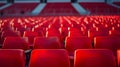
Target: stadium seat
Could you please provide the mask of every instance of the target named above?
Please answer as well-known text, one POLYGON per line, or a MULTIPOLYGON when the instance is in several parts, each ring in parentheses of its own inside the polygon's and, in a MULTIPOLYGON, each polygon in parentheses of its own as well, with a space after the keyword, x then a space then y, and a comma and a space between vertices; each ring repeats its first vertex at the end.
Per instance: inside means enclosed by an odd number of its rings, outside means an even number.
POLYGON ((96 31, 98 30, 94 31, 88 30, 88 37, 92 38, 90 39, 93 40, 94 40, 94 37, 99 36, 108 36, 109 35, 109 31, 107 30, 106 30, 102 29, 104 30, 100 30, 96 31))
POLYGON ((66 27, 60 27, 59 29, 62 39, 64 40, 67 35, 68 37, 68 28, 66 27))
POLYGON ((70 64, 68 56, 67 51, 63 49, 36 49, 32 51, 30 60, 29 67, 70 67, 70 64))
POLYGON ((48 38, 44 37, 37 37, 34 39, 34 43, 33 48, 36 49, 57 49, 61 48, 61 46, 58 38, 56 37, 46 37, 48 38))
POLYGON ((68 36, 71 37, 79 37, 83 36, 82 32, 78 29, 80 28, 76 29, 78 28, 70 28, 72 27, 68 28, 69 29, 68 36))
POLYGON ((83 36, 79 37, 68 37, 66 38, 65 47, 67 51, 68 51, 70 56, 73 56, 74 55, 74 51, 77 49, 92 49, 92 44, 91 40, 87 37, 86 36, 83 36))
POLYGON ((20 37, 20 32, 16 31, 2 31, 1 36, 1 38, 2 44, 5 38, 10 36, 15 37, 20 37))
POLYGON ((25 55, 23 50, 19 49, 0 49, 0 67, 25 67, 25 55))
POLYGON ((117 30, 110 30, 109 33, 110 36, 113 36, 120 37, 120 32, 117 30))
POLYGON ((6 37, 3 44, 2 48, 5 49, 19 49, 28 50, 30 45, 29 44, 27 36, 26 39, 24 36, 23 38, 21 37, 6 37))
POLYGON ((116 37, 108 36, 104 37, 106 36, 102 37, 95 37, 94 40, 94 45, 95 49, 111 49, 109 50, 113 51, 114 56, 118 56, 116 55, 117 49, 120 49, 120 38, 116 37))
POLYGON ((61 36, 59 30, 53 29, 48 29, 48 31, 46 33, 46 37, 58 37, 61 43, 61 36))
POLYGON ((74 67, 116 67, 116 64, 115 59, 112 52, 110 50, 102 49, 79 49, 75 51, 74 62, 74 67))
POLYGON ((38 36, 39 36, 37 32, 29 31, 24 31, 24 33, 23 37, 28 37, 28 39, 30 44, 33 44, 34 38, 38 36))
POLYGON ((117 53, 117 63, 118 61, 117 65, 118 63, 118 67, 120 67, 120 50, 118 48, 117 53))

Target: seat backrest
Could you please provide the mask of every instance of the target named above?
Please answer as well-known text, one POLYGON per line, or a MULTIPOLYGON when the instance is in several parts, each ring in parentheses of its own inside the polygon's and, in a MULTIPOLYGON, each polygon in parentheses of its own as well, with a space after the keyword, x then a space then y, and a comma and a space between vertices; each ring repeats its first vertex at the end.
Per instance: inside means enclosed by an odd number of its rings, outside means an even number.
POLYGON ((91 40, 87 37, 86 36, 83 36, 79 37, 68 37, 66 38, 65 47, 69 53, 70 51, 71 54, 74 54, 74 51, 77 49, 91 49, 92 48, 92 44, 91 40), (72 52, 73 53, 71 53, 71 52, 72 52))
POLYGON ((24 31, 24 33, 23 37, 28 37, 29 43, 32 44, 33 44, 34 40, 35 37, 39 36, 37 32, 29 31, 24 31))
POLYGON ((82 35, 82 33, 75 31, 69 31, 68 34, 69 37, 81 37, 82 35))
POLYGON ((37 32, 29 31, 24 31, 24 35, 22 36, 27 37, 33 37, 38 36, 38 33, 37 32))
POLYGON ((63 49, 36 49, 32 51, 30 60, 29 67, 70 67, 70 64, 68 56, 67 51, 63 49))
POLYGON ((102 49, 79 49, 75 51, 74 62, 74 67, 116 67, 115 59, 111 51, 110 50, 102 49))
POLYGON ((120 37, 120 31, 116 30, 110 30, 109 33, 109 35, 114 36, 120 37))
POLYGON ((20 32, 18 31, 3 31, 1 35, 1 38, 4 38, 10 36, 18 36, 19 37, 20 36, 20 32))
POLYGON ((104 37, 100 36, 102 37, 95 37, 94 40, 94 47, 97 49, 108 49, 112 50, 115 56, 116 56, 116 52, 118 48, 119 50, 120 46, 120 38, 119 37, 107 36, 102 36, 104 37))
POLYGON ((117 57, 118 67, 120 67, 120 49, 118 50, 117 51, 117 57))
POLYGON ((60 31, 55 29, 48 29, 46 32, 46 37, 48 37, 55 36, 60 37, 60 31))
POLYGON ((0 49, 0 67, 25 67, 25 54, 23 50, 19 49, 0 49))
POLYGON ((88 33, 88 37, 90 37, 93 41, 94 37, 99 36, 108 36, 109 35, 109 31, 105 31, 104 28, 101 32, 101 30, 95 31, 90 31, 89 29, 88 33))
POLYGON ((48 38, 44 37, 37 37, 34 39, 34 43, 33 48, 36 49, 56 49, 61 48, 61 46, 58 38, 56 37, 46 37, 48 38))
POLYGON ((20 37, 21 36, 19 31, 3 31, 1 34, 1 39, 3 44, 4 39, 7 37, 20 37))
POLYGON ((5 49, 21 49, 25 50, 29 49, 29 45, 28 38, 26 37, 6 37, 3 44, 2 48, 5 49))

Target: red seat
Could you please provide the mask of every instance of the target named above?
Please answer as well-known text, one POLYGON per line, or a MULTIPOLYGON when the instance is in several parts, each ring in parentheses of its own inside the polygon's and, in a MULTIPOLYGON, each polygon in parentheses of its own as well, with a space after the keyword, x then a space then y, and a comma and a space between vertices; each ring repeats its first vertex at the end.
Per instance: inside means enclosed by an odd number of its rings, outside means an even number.
POLYGON ((34 38, 38 36, 39 36, 37 32, 28 31, 24 31, 24 33, 23 37, 28 37, 29 43, 32 44, 33 44, 34 38))
POLYGON ((116 30, 110 30, 109 33, 110 36, 113 36, 120 37, 120 31, 116 30))
POLYGON ((93 39, 94 41, 94 37, 99 36, 108 36, 109 35, 109 31, 107 30, 106 30, 102 29, 104 30, 100 30, 96 31, 98 30, 94 31, 90 31, 89 29, 88 33, 88 37, 90 37, 92 41, 93 39))
POLYGON ((19 49, 28 50, 29 48, 28 38, 26 37, 27 38, 23 37, 25 38, 19 37, 6 37, 3 44, 2 48, 5 49, 19 49))
POLYGON ((48 38, 44 37, 37 37, 34 39, 34 43, 33 48, 36 49, 56 49, 61 48, 61 46, 58 38, 56 37, 46 37, 48 38))
POLYGON ((0 67, 25 67, 25 55, 23 50, 17 49, 0 49, 0 67))
POLYGON ((67 35, 68 37, 68 28, 66 27, 60 27, 59 29, 61 37, 62 42, 63 44, 66 37, 67 35))
POLYGON ((87 37, 83 36, 79 37, 67 37, 66 39, 65 46, 67 50, 69 53, 69 55, 73 56, 74 55, 74 51, 77 49, 91 49, 92 48, 92 44, 91 40, 87 37))
POLYGON ((113 51, 114 55, 117 56, 116 53, 117 49, 120 49, 120 38, 116 37, 106 36, 107 37, 104 36, 102 37, 95 37, 94 40, 94 47, 97 49, 111 49, 109 50, 113 51))
POLYGON ((37 50, 33 50, 31 54, 30 62, 29 67, 70 67, 70 64, 68 56, 67 51, 63 49, 35 49, 37 50))
POLYGON ((118 67, 120 67, 120 50, 117 50, 117 55, 118 67))
POLYGON ((48 29, 48 31, 46 33, 46 37, 58 37, 61 43, 62 39, 61 41, 61 36, 59 30, 53 29, 48 29))
POLYGON ((10 36, 15 37, 20 37, 20 32, 16 31, 3 31, 1 34, 2 44, 5 38, 10 36))
POLYGON ((110 50, 100 49, 79 49, 75 51, 74 62, 74 67, 116 67, 115 59, 111 51, 110 50))
POLYGON ((59 30, 62 37, 63 38, 65 39, 66 36, 68 36, 68 28, 66 27, 60 27, 59 30))
POLYGON ((79 31, 69 31, 68 34, 69 37, 80 37, 84 35, 79 31))

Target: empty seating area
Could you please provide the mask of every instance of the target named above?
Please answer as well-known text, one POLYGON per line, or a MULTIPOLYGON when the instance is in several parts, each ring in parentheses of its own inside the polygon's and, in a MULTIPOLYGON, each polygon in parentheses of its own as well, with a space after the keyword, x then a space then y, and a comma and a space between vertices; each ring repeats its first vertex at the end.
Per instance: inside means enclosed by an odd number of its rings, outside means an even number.
POLYGON ((78 15, 79 14, 74 8, 71 4, 72 3, 47 3, 47 4, 40 14, 45 15, 78 15))
POLYGON ((27 37, 30 44, 33 44, 34 42, 35 37, 48 37, 46 38, 53 37, 57 37, 60 42, 60 43, 65 45, 65 40, 67 40, 66 38, 77 38, 82 36, 89 37, 92 42, 94 39, 94 37, 101 36, 120 36, 119 32, 120 30, 120 19, 119 21, 120 16, 84 16, 86 17, 82 16, 48 16, 44 17, 40 16, 42 17, 20 17, 6 18, 2 18, 0 21, 0 30, 1 42, 2 44, 5 39, 5 38, 9 36, 20 37, 27 37))
POLYGON ((8 14, 6 15, 12 14, 16 15, 17 13, 17 15, 24 14, 30 14, 33 9, 39 4, 37 3, 15 3, 10 6, 6 8, 1 10, 1 13, 2 11, 5 15, 8 14))
POLYGON ((120 16, 115 15, 117 16, 46 16, 26 17, 18 17, 4 18, 0 19, 0 46, 1 44, 0 53, 0 57, 4 62, 0 62, 0 66, 5 67, 4 65, 5 63, 9 63, 10 61, 5 62, 8 59, 4 59, 8 56, 10 56, 9 59, 12 60, 10 66, 15 67, 13 66, 19 65, 19 64, 24 66, 20 66, 22 67, 26 67, 24 65, 27 67, 46 67, 50 66, 55 67, 87 67, 91 66, 92 67, 118 67, 119 63, 119 51, 120 45, 119 47, 120 41, 120 20, 120 16), (19 55, 17 57, 14 57, 20 62, 16 62, 16 65, 11 65, 16 61, 10 54, 8 54, 12 52, 14 56, 15 55, 19 55), (4 58, 3 54, 4 55, 6 56, 4 58), (45 64, 43 63, 47 63, 47 65, 45 64), (8 51, 8 53, 5 52, 8 51), (20 56, 19 53, 21 53, 20 56), (23 56, 21 56, 22 53, 23 56), (20 57, 21 57, 22 58, 17 58, 20 57), (58 61, 55 60, 57 59, 58 61))
POLYGON ((26 62, 25 61, 25 57, 26 59, 24 51, 20 49, 14 49, 16 50, 12 49, 0 49, 0 58, 1 62, 0 60, 0 66, 3 67, 25 67, 26 62))
POLYGON ((120 2, 116 0, 63 0, 0 0, 0 67, 120 67, 120 10, 119 5, 120 7, 120 2))
POLYGON ((112 14, 110 15, 114 14, 112 15, 116 14, 120 14, 120 9, 112 6, 108 4, 104 3, 96 2, 98 3, 94 2, 96 3, 93 2, 89 3, 90 2, 86 3, 88 2, 83 2, 78 4, 80 4, 80 5, 84 7, 87 11, 90 11, 92 15, 107 15, 112 14))
MULTIPOLYGON (((66 50, 64 49, 36 49, 31 52, 30 62, 29 62, 28 66, 26 66, 26 57, 24 51, 20 49, 0 49, 0 60, 1 58, 0 66, 3 67, 9 67, 7 66, 13 67, 50 67, 48 66, 53 67, 71 67, 70 65, 70 61, 69 56, 66 50)), ((79 49, 75 50, 74 62, 74 66, 72 67, 117 67, 116 62, 118 65, 120 64, 119 60, 120 62, 120 50, 117 51, 118 56, 116 57, 118 58, 115 58, 113 54, 110 50, 104 49, 79 49), (118 60, 118 63, 117 63, 115 59, 119 59, 118 60)), ((117 66, 119 67, 120 67, 120 66, 117 66)))
MULTIPOLYGON (((62 16, 60 15, 64 16, 68 15, 67 16, 73 15, 74 16, 78 15, 76 16, 80 15, 79 11, 76 10, 75 7, 72 6, 72 3, 68 2, 64 3, 60 2, 51 3, 53 2, 49 3, 46 3, 45 7, 43 9, 39 8, 41 9, 40 13, 38 13, 38 15, 49 16, 57 16, 55 15, 62 16)), ((90 15, 116 15, 120 14, 120 8, 114 7, 110 5, 103 2, 79 2, 80 5, 86 10, 90 12, 90 15)), ((32 15, 32 11, 36 8, 39 3, 14 3, 8 7, 4 8, 5 9, 0 10, 1 15, 9 16, 13 15, 11 16, 21 15, 19 16, 24 15, 30 15, 28 16, 32 15)), ((119 5, 119 2, 116 3, 116 2, 113 4, 119 5)), ((1 3, 0 6, 4 5, 5 4, 1 3)), ((80 6, 75 6, 78 7, 80 6)))

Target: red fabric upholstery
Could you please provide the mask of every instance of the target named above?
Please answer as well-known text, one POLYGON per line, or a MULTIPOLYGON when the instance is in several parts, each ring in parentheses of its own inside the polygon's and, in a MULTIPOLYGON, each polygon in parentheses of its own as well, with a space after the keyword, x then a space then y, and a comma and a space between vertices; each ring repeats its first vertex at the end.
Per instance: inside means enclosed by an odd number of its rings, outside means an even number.
POLYGON ((30 62, 29 67, 70 67, 70 64, 68 56, 67 51, 63 49, 35 49, 37 50, 33 50, 31 54, 30 62))

